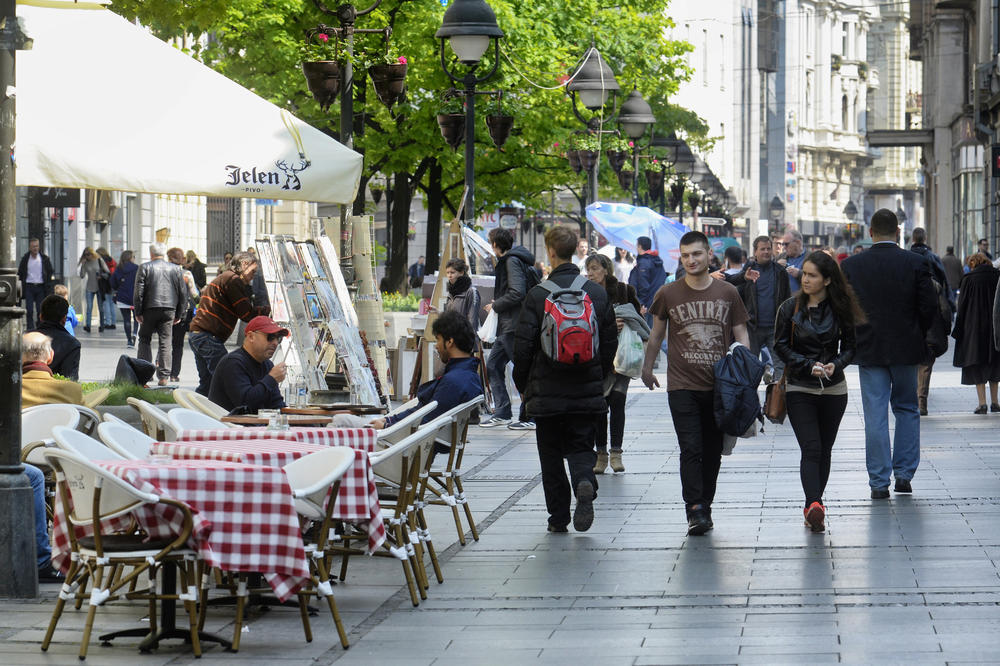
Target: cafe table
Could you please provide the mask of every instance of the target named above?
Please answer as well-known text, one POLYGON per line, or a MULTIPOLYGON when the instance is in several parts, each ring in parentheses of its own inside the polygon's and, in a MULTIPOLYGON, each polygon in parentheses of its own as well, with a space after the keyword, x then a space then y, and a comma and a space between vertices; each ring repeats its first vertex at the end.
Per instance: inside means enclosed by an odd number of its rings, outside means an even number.
MULTIPOLYGON (((259 439, 250 437, 245 439, 213 440, 205 441, 201 439, 169 442, 158 442, 151 445, 151 454, 168 456, 173 459, 188 460, 218 460, 276 467, 281 467, 298 458, 327 447, 327 445, 275 439, 259 439)), ((367 523, 368 540, 367 553, 374 553, 385 540, 386 534, 369 454, 375 450, 374 438, 361 437, 344 440, 352 442, 355 455, 355 460, 342 477, 338 496, 333 515, 335 519, 355 523, 367 523)), ((247 429, 231 429, 242 434, 247 429)))
POLYGON ((267 440, 283 440, 332 446, 346 446, 370 452, 374 451, 378 433, 372 428, 291 427, 281 430, 258 427, 245 427, 247 428, 187 429, 178 431, 175 438, 177 442, 192 441, 237 441, 258 439, 267 440))

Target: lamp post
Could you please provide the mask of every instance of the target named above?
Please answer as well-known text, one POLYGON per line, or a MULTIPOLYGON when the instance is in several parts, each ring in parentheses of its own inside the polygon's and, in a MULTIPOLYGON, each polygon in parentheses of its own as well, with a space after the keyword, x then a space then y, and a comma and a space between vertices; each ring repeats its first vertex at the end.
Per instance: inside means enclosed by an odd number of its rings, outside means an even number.
POLYGON ((775 195, 770 202, 768 210, 769 212, 769 219, 774 226, 773 232, 781 231, 780 226, 783 220, 784 216, 785 207, 781 199, 778 195, 775 195))
MULTIPOLYGON (((603 125, 614 118, 614 109, 606 120, 596 113, 605 107, 610 96, 614 95, 613 108, 617 102, 616 92, 621 89, 613 72, 594 45, 591 45, 583 57, 580 65, 574 73, 567 89, 570 93, 574 115, 587 126, 590 132, 598 134, 604 132, 603 125), (584 107, 595 114, 589 120, 583 117, 577 107, 577 95, 584 107)), ((598 156, 589 172, 589 185, 586 201, 587 205, 596 202, 598 193, 598 174, 600 160, 598 156)), ((589 244, 592 240, 590 223, 587 219, 585 232, 589 244)))
POLYGON ((847 238, 853 242, 853 237, 856 231, 855 221, 858 214, 858 210, 853 200, 849 200, 843 211, 844 214, 850 222, 851 228, 847 238))
POLYGON ((639 141, 655 121, 655 117, 650 106, 636 88, 633 90, 623 104, 618 116, 618 121, 626 135, 633 141, 633 170, 636 175, 633 179, 633 205, 637 206, 639 201, 638 186, 638 162, 640 149, 639 141))
POLYGON ((494 11, 484 0, 455 0, 444 14, 442 25, 434 35, 440 40, 440 55, 442 68, 452 81, 464 87, 466 112, 465 131, 465 176, 466 198, 463 207, 463 220, 470 225, 475 220, 474 197, 474 180, 475 102, 476 86, 492 77, 497 70, 499 63, 499 39, 504 36, 497 23, 494 11), (449 69, 446 59, 444 42, 446 37, 454 54, 466 68, 464 75, 460 76, 449 69), (489 72, 482 77, 476 74, 481 59, 488 48, 492 39, 494 46, 494 62, 489 72))

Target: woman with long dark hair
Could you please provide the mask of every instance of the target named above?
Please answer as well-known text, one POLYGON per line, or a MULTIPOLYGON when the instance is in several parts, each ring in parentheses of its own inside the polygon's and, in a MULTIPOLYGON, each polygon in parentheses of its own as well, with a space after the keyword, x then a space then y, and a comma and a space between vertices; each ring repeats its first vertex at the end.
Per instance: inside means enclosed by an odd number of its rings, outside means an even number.
POLYGON ((999 273, 984 254, 976 253, 969 256, 966 262, 971 271, 963 276, 960 283, 956 317, 952 335, 955 339, 953 365, 961 368, 961 384, 976 386, 978 400, 974 414, 987 414, 986 384, 989 384, 991 402, 989 409, 994 412, 1000 412, 998 401, 998 383, 1000 379, 1000 354, 994 345, 993 312, 999 273))
POLYGON ((799 292, 779 307, 775 325, 774 350, 785 363, 786 400, 787 414, 801 450, 800 478, 805 496, 804 518, 812 532, 824 532, 826 511, 823 498, 830 471, 832 450, 847 403, 848 395, 844 369, 852 360, 856 350, 855 326, 866 319, 852 290, 835 260, 823 251, 815 251, 805 259, 801 271, 799 292))
POLYGON ((122 316, 124 329, 127 341, 127 347, 134 347, 135 339, 138 329, 138 322, 133 317, 133 306, 134 284, 138 267, 133 261, 133 252, 125 249, 120 256, 120 260, 110 278, 111 288, 115 291, 117 304, 122 316))
MULTIPOLYGON (((597 474, 604 474, 609 464, 614 472, 625 472, 622 457, 625 422, 625 405, 630 378, 612 371, 605 379, 605 398, 608 409, 598 416, 596 441, 597 461, 593 471, 597 474), (608 437, 609 423, 610 427, 610 455, 608 449, 608 437)), ((627 323, 617 307, 622 305, 634 307, 635 316, 628 319, 630 327, 645 323, 640 314, 641 307, 635 288, 616 279, 614 266, 609 258, 601 254, 592 254, 585 259, 585 266, 588 279, 606 288, 609 302, 616 310, 616 317, 619 333, 627 323)), ((648 338, 648 326, 644 332, 648 338)))

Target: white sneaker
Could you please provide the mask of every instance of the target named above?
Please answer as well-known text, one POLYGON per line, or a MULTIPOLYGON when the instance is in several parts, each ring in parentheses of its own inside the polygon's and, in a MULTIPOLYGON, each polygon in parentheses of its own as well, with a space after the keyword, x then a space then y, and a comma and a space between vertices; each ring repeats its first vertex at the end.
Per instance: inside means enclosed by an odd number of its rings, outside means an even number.
POLYGON ((511 422, 511 419, 504 419, 496 417, 492 417, 486 421, 479 424, 480 427, 486 428, 490 428, 507 425, 511 422))
POLYGON ((535 422, 515 421, 508 424, 506 428, 513 430, 535 430, 535 422))

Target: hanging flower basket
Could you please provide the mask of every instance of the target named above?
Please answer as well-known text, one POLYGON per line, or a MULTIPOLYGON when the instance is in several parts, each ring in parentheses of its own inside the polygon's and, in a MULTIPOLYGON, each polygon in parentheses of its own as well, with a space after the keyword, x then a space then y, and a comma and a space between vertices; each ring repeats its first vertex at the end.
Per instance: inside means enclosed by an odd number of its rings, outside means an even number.
POLYGON ((652 170, 648 169, 644 171, 646 180, 650 193, 653 198, 658 198, 660 192, 663 186, 664 178, 662 170, 652 170))
POLYGON ((306 61, 301 64, 310 92, 325 112, 331 104, 336 101, 341 89, 341 79, 342 67, 340 62, 332 61, 306 61))
POLYGON ((690 208, 693 210, 697 208, 701 201, 701 197, 695 192, 690 192, 687 197, 687 200, 690 208))
POLYGON ((633 186, 635 174, 634 170, 620 170, 617 175, 618 181, 623 190, 627 191, 631 191, 633 186))
POLYGON ((582 169, 588 172, 592 170, 598 159, 599 155, 598 151, 584 150, 580 150, 579 155, 582 169))
POLYGON ((394 104, 402 99, 406 89, 406 77, 408 65, 406 62, 388 64, 374 64, 368 67, 368 73, 374 86, 378 98, 387 108, 391 108, 394 104))
POLYGON ((566 150, 566 155, 568 160, 571 167, 575 173, 580 173, 582 169, 582 165, 580 160, 579 151, 574 149, 566 150))
POLYGON ((623 165, 630 155, 625 151, 608 149, 606 153, 609 163, 615 173, 619 173, 621 170, 623 165))
POLYGON ((447 114, 437 114, 437 120, 442 136, 453 150, 457 150, 458 146, 463 143, 465 131, 465 114, 459 113, 449 113, 447 114))
POLYGON ((486 116, 486 124, 491 138, 498 149, 502 148, 509 136, 512 129, 514 120, 513 116, 505 114, 491 114, 486 116))

